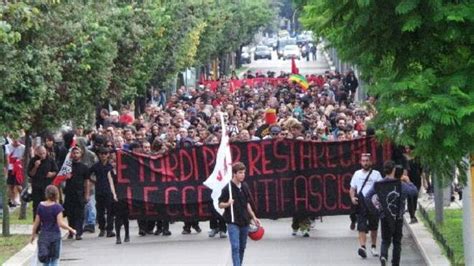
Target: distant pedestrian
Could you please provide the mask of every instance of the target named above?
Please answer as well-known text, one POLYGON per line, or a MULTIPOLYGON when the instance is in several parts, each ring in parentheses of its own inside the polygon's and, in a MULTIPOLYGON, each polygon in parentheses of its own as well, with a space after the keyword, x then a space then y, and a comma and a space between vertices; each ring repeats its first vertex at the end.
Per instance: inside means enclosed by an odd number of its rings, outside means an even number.
POLYGON ((34 220, 31 239, 31 244, 36 239, 38 229, 41 225, 41 229, 38 240, 38 260, 45 265, 58 265, 59 261, 61 245, 61 235, 59 227, 69 231, 72 234, 76 234, 76 231, 65 223, 63 219, 63 207, 58 203, 59 191, 57 187, 53 185, 46 186, 45 195, 46 200, 41 202, 38 206, 37 213, 34 220))
POLYGON ((395 266, 400 265, 401 249, 401 241, 403 234, 403 215, 405 211, 405 203, 407 199, 417 195, 418 191, 416 187, 407 176, 403 174, 404 169, 400 166, 396 167, 394 161, 387 161, 384 165, 384 170, 385 178, 375 183, 373 188, 366 194, 366 205, 377 208, 381 218, 381 227, 382 241, 380 259, 382 266, 386 265, 388 257, 388 249, 393 242, 392 265, 395 266))
POLYGON ((232 172, 233 176, 230 182, 231 186, 232 197, 230 197, 229 186, 225 186, 219 199, 219 207, 224 210, 225 208, 223 216, 227 223, 229 239, 231 245, 233 266, 238 266, 242 265, 249 229, 249 225, 251 220, 258 226, 260 226, 260 222, 253 210, 250 203, 250 193, 246 184, 244 184, 246 167, 242 162, 236 162, 232 167, 232 172), (232 220, 231 205, 233 210, 233 218, 232 220))
POLYGON ((371 244, 371 252, 374 257, 379 255, 376 248, 377 233, 379 221, 378 216, 369 211, 365 203, 365 196, 373 186, 376 181, 382 180, 381 174, 376 170, 372 169, 371 155, 367 153, 361 155, 360 164, 361 162, 362 169, 356 171, 353 176, 350 183, 350 195, 352 203, 357 206, 356 210, 357 216, 357 229, 359 233, 359 237, 358 238, 360 246, 357 253, 363 258, 367 258, 366 243, 366 235, 370 230, 371 244))
POLYGON ((121 233, 121 228, 123 224, 125 233, 124 242, 130 242, 129 229, 129 212, 127 203, 126 199, 119 199, 117 195, 117 191, 116 191, 118 183, 117 173, 116 156, 115 154, 112 154, 109 162, 112 167, 111 171, 108 173, 108 177, 110 185, 110 188, 112 192, 114 201, 112 207, 115 217, 116 244, 122 244, 121 233))

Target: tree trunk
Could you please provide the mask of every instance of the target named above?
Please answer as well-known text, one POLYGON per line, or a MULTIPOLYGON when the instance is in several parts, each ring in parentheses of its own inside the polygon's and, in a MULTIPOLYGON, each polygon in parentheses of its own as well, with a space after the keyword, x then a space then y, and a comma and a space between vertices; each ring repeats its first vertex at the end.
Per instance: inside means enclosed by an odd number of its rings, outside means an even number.
MULTIPOLYGON (((31 131, 26 131, 25 136, 25 150, 23 158, 23 162, 24 176, 22 187, 23 188, 27 187, 29 183, 29 179, 27 173, 27 167, 31 158, 31 155, 30 150, 32 146, 31 135, 31 131)), ((21 199, 21 203, 19 216, 19 220, 23 220, 26 219, 26 215, 27 203, 22 200, 21 199)))
POLYGON ((470 159, 466 158, 467 163, 469 163, 466 175, 467 175, 467 183, 463 190, 463 231, 464 253, 464 261, 465 265, 474 265, 474 213, 473 209, 474 203, 474 188, 473 184, 474 168, 474 153, 470 159))
POLYGON ((435 220, 437 224, 442 224, 444 220, 444 215, 443 196, 444 192, 442 184, 442 182, 436 174, 434 171, 432 174, 434 187, 435 207, 435 220))
MULTIPOLYGON (((5 157, 3 147, 0 147, 0 189, 2 196, 2 207, 3 211, 2 226, 2 235, 5 237, 10 236, 10 217, 8 204, 7 181, 7 180, 4 175, 5 159, 5 157)), ((2 138, 1 136, 2 140, 4 140, 3 136, 2 138)))

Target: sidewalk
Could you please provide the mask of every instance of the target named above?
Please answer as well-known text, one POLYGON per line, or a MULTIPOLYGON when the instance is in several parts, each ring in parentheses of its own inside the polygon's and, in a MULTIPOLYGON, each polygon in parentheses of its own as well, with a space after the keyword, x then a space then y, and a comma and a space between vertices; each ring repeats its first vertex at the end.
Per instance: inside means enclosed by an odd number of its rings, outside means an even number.
MULTIPOLYGON (((415 224, 409 224, 410 220, 409 214, 407 212, 404 217, 404 222, 406 226, 410 232, 417 246, 427 265, 450 265, 448 258, 443 254, 443 250, 441 248, 435 240, 432 234, 429 229, 425 227, 418 214, 418 216, 420 221, 415 224)), ((434 200, 429 197, 426 193, 421 193, 418 202, 421 206, 428 210, 434 208, 434 200)), ((458 201, 454 201, 448 208, 462 208, 462 204, 458 201)))

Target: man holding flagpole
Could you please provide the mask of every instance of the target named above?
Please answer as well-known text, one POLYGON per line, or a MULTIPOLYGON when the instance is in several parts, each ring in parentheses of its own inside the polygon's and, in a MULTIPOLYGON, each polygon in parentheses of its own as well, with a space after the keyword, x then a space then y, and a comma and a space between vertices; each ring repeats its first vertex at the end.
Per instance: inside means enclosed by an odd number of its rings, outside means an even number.
POLYGON ((221 196, 219 198, 219 208, 224 209, 224 214, 223 216, 227 223, 229 239, 231 244, 233 266, 238 266, 242 265, 243 258, 248 235, 250 220, 259 227, 260 223, 253 210, 250 203, 250 194, 247 185, 244 183, 246 167, 242 162, 236 162, 232 167, 232 179, 228 186, 225 186, 222 190, 221 196))

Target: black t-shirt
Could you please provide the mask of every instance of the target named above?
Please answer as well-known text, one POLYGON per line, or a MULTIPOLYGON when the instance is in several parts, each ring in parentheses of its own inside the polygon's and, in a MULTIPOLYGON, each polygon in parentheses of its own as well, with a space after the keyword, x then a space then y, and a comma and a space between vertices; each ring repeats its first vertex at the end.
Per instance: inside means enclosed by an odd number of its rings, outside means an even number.
MULTIPOLYGON (((234 202, 233 206, 234 214, 234 220, 233 224, 240 226, 248 226, 250 222, 250 216, 247 207, 249 202, 249 198, 244 183, 241 184, 240 188, 231 181, 232 189, 232 194, 234 202)), ((229 199, 229 187, 227 184, 222 190, 221 195, 219 198, 219 203, 223 202, 227 202, 229 199)), ((231 208, 229 207, 224 210, 223 216, 226 223, 231 223, 231 208)))
POLYGON ((47 186, 51 184, 53 180, 53 178, 48 178, 46 177, 49 171, 50 172, 58 172, 58 167, 55 161, 50 156, 46 157, 46 159, 42 160, 40 165, 37 170, 35 175, 31 176, 29 173, 34 167, 36 161, 41 159, 39 157, 35 156, 30 161, 27 169, 28 171, 27 172, 31 179, 31 184, 34 189, 39 189, 44 190, 47 186))
POLYGON ((72 173, 71 178, 66 180, 65 194, 69 197, 76 197, 80 199, 84 198, 84 189, 85 189, 84 185, 86 181, 90 178, 89 172, 89 168, 84 164, 80 162, 73 162, 72 167, 72 173))
POLYGON ((95 163, 90 169, 90 171, 89 175, 95 174, 96 179, 95 187, 96 191, 96 195, 112 195, 108 178, 108 174, 112 169, 112 165, 108 163, 104 164, 100 162, 95 163))

